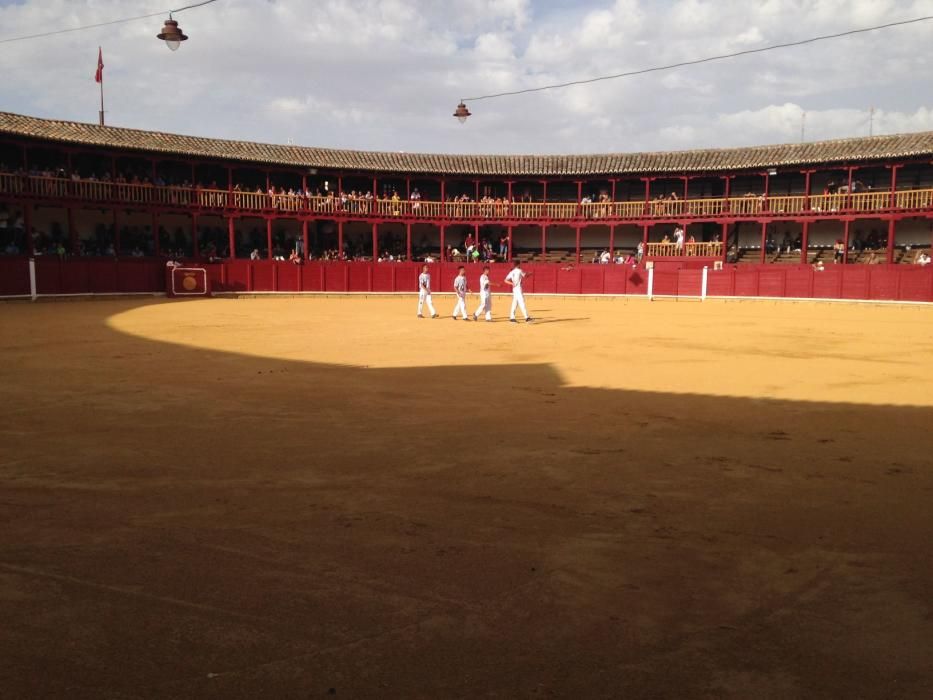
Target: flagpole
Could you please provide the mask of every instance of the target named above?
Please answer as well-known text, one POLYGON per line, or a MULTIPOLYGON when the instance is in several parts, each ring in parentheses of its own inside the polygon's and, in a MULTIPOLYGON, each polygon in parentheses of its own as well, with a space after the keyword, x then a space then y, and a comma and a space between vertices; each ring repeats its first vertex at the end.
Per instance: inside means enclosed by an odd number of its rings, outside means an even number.
MULTIPOLYGON (((104 108, 103 85, 103 72, 101 69, 100 74, 100 79, 99 83, 100 87, 100 101, 99 122, 100 126, 105 126, 104 113, 104 108)), ((99 53, 103 50, 99 47, 99 53)))

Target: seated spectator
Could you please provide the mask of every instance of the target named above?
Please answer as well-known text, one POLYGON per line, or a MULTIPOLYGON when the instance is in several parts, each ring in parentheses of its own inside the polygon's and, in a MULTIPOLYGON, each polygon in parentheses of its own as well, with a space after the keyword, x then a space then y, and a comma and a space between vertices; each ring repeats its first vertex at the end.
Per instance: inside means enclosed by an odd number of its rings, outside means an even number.
POLYGON ((258 249, 253 249, 253 250, 250 255, 250 259, 253 260, 260 260, 260 254, 258 249))
POLYGON ((820 272, 825 271, 825 267, 822 261, 818 261, 813 265, 813 269, 818 272, 820 272))
POLYGON ((845 249, 844 241, 840 240, 836 240, 833 246, 834 255, 833 259, 834 265, 842 262, 844 257, 845 249))
POLYGON ((605 249, 600 256, 599 260, 600 264, 609 264, 611 259, 611 255, 609 251, 605 249))
POLYGON ((931 262, 931 256, 925 252, 921 252, 917 258, 916 263, 917 264, 923 267, 928 266, 931 262))

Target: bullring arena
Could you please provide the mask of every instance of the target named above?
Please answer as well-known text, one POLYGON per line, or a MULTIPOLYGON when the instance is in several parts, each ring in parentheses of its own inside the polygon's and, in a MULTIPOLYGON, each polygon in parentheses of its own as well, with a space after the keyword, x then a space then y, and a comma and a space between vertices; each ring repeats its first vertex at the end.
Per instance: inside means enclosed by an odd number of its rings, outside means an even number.
MULTIPOLYGON (((720 204, 680 205, 675 221, 651 204, 621 200, 625 178, 681 177, 682 171, 645 175, 618 163, 592 175, 615 195, 597 221, 579 201, 520 208, 438 207, 426 223, 420 209, 315 209, 316 195, 261 194, 250 211, 232 187, 238 170, 286 167, 245 161, 219 141, 170 156, 231 173, 227 191, 180 185, 72 179, 32 171, 35 160, 114 163, 130 172, 145 157, 157 168, 171 166, 145 133, 57 122, 46 131, 4 116, 8 173, 0 175, 5 210, 24 219, 19 253, 1 260, 0 374, 3 399, 0 514, 0 687, 8 698, 337 697, 915 698, 933 695, 933 561, 930 557, 933 426, 933 273, 915 257, 929 246, 931 148, 899 152, 889 136, 811 149, 810 155, 770 148, 771 160, 719 175, 701 163, 686 181, 768 178, 769 195, 743 214, 725 191, 711 192, 720 204), (492 227, 506 235, 507 254, 491 264, 500 283, 513 256, 528 263, 530 324, 508 324, 509 295, 496 293, 493 323, 451 321, 450 283, 459 261, 447 259, 445 242, 492 227), (871 201, 848 189, 814 211, 809 189, 821 168, 876 181, 871 201), (439 319, 416 319, 417 268, 430 256, 439 319), (607 249, 652 244, 635 264, 589 264, 604 235, 607 249), (202 272, 191 298, 164 298, 174 279, 167 261, 202 272), (786 224, 804 235, 800 251, 767 253, 767 235, 786 224), (710 239, 679 248, 656 239, 678 224, 710 239), (386 234, 400 234, 402 262, 373 261, 386 234), (839 229, 846 259, 835 265, 820 246, 839 229), (359 229, 372 244, 370 260, 345 253, 359 229), (784 178, 783 207, 800 204, 792 216, 770 200, 774 178, 784 178), (250 253, 249 218, 261 220, 258 261, 250 253), (857 249, 855 232, 874 230, 878 250, 857 249), (277 245, 302 257, 301 263, 274 260, 277 245), (423 226, 430 249, 417 252, 423 226)), ((415 173, 372 171, 365 176, 405 184, 415 173)), ((507 187, 482 172, 476 186, 507 187)), ((306 153, 306 166, 337 168, 306 153)), ((466 264, 473 291, 481 265, 466 264)), ((362 175, 334 169, 327 181, 362 175)))

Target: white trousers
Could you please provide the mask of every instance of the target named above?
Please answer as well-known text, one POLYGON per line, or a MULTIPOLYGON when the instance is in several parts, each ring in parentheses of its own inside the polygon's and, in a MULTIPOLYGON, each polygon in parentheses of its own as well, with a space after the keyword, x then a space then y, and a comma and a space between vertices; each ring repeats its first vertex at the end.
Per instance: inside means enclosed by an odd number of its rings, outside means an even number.
POLYGON ((467 319, 467 313, 465 303, 465 297, 461 296, 458 293, 456 305, 453 311, 453 317, 456 317, 459 311, 461 313, 463 319, 467 319))
POLYGON ((515 319, 516 307, 520 308, 523 315, 527 320, 528 316, 522 291, 519 289, 513 289, 513 296, 510 313, 510 319, 515 319))
POLYGON ((426 303, 432 316, 437 314, 433 305, 430 291, 421 290, 419 291, 418 314, 421 315, 424 304, 426 303))
POLYGON ((474 315, 474 316, 478 317, 481 313, 485 313, 485 319, 488 321, 492 319, 491 308, 492 310, 492 298, 490 293, 480 293, 480 303, 474 315))

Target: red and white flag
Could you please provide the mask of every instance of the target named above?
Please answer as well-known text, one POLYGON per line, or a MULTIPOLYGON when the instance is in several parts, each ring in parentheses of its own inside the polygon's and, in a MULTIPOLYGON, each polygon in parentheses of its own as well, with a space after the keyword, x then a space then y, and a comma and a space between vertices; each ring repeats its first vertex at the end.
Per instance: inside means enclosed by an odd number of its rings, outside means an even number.
POLYGON ((99 46, 99 54, 96 73, 95 76, 95 81, 98 83, 102 83, 103 75, 104 64, 102 58, 102 50, 99 46))

